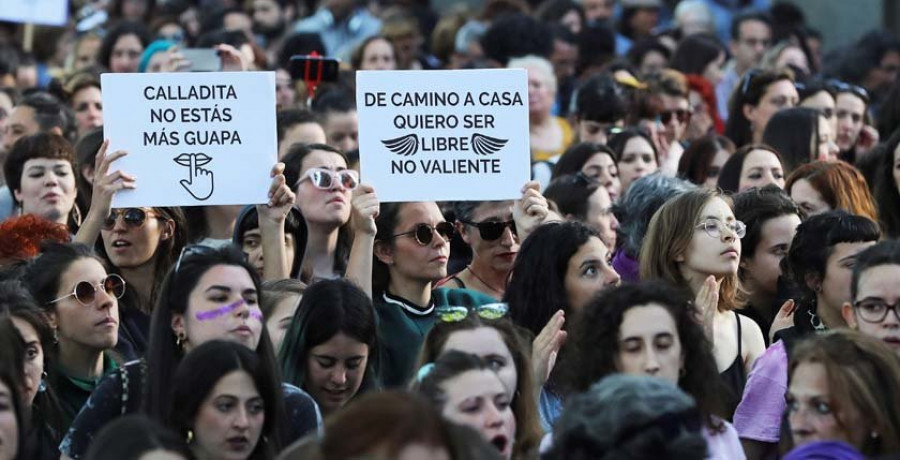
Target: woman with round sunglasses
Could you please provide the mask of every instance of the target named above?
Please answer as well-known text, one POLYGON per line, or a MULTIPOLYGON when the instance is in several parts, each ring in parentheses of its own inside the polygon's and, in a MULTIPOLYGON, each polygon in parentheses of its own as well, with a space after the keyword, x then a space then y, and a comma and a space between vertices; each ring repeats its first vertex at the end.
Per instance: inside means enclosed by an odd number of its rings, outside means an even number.
POLYGON ((424 338, 434 323, 436 307, 449 304, 478 304, 495 302, 491 298, 475 291, 434 289, 433 283, 447 276, 447 264, 449 253, 449 243, 454 231, 453 223, 445 221, 436 203, 432 202, 381 203, 376 217, 370 213, 369 219, 374 218, 376 231, 373 237, 372 288, 374 303, 379 325, 379 353, 384 367, 380 368, 383 384, 387 387, 403 386, 413 374, 416 355, 424 338))
POLYGON ((516 421, 517 429, 513 447, 513 458, 530 458, 535 455, 542 435, 536 400, 538 389, 535 385, 529 352, 530 347, 524 330, 519 329, 506 318, 509 308, 507 304, 496 303, 472 307, 448 306, 436 309, 437 322, 425 338, 419 357, 418 368, 421 369, 451 350, 477 355, 497 374, 511 394, 511 405, 516 421))
MULTIPOLYGON (((219 249, 196 245, 186 247, 173 269, 167 276, 152 314, 151 339, 146 359, 129 363, 103 380, 75 421, 60 446, 61 453, 72 459, 83 458, 92 439, 108 422, 123 414, 143 412, 158 420, 163 420, 170 401, 169 391, 175 371, 185 356, 198 346, 213 340, 227 340, 239 343, 255 351, 264 369, 277 381, 281 381, 277 363, 258 302, 261 289, 260 278, 241 252, 231 246, 219 249)), ((285 384, 282 389, 285 403, 286 423, 281 424, 278 440, 269 439, 277 448, 317 429, 321 419, 314 400, 299 388, 285 384)))
POLYGON ((438 287, 457 288, 473 290, 499 300, 503 297, 507 281, 519 247, 519 243, 513 216, 513 201, 466 201, 454 203, 454 209, 456 220, 455 229, 471 250, 472 254, 471 262, 461 271, 438 283, 438 287))
POLYGON ((45 246, 44 251, 25 268, 22 278, 38 304, 44 309, 53 330, 55 359, 49 367, 49 383, 57 393, 62 411, 64 429, 68 427, 102 377, 120 367, 110 352, 117 343, 119 323, 118 300, 125 293, 125 281, 117 274, 108 274, 101 259, 84 245, 51 243, 45 246))
POLYGON ((296 192, 296 204, 305 219, 308 236, 300 279, 307 281, 319 278, 329 279, 342 276, 346 272, 352 238, 348 224, 351 212, 352 191, 359 186, 358 172, 348 169, 349 162, 345 154, 336 148, 321 144, 295 144, 283 158, 287 183, 296 192))
POLYGON ((751 319, 735 312, 739 305, 737 297, 740 287, 738 272, 741 254, 741 239, 745 236, 746 226, 734 217, 733 205, 719 192, 698 188, 678 196, 664 204, 651 219, 640 255, 640 272, 642 280, 663 279, 695 297, 696 314, 713 344, 713 352, 720 375, 730 390, 729 406, 725 414, 729 420, 742 395, 748 374, 757 358, 765 351, 765 344, 760 327, 751 319))
POLYGON ((325 417, 334 413, 357 396, 380 387, 377 371, 377 340, 375 315, 371 299, 350 281, 340 279, 319 281, 307 288, 292 319, 279 353, 279 359, 285 382, 295 385, 307 391, 316 401, 325 417))

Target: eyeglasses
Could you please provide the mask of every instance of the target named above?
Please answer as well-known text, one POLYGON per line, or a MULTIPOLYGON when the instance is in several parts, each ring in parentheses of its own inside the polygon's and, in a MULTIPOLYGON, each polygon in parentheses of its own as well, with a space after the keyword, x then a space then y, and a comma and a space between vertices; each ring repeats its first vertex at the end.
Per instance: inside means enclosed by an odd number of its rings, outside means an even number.
POLYGON ((311 181, 312 185, 319 189, 326 190, 331 190, 337 182, 344 188, 348 190, 353 190, 357 188, 359 184, 359 178, 356 171, 347 169, 338 171, 334 171, 323 168, 310 168, 297 182, 297 187, 302 182, 307 179, 311 181))
POLYGON ((419 245, 424 246, 431 244, 433 240, 433 236, 435 232, 447 242, 454 236, 454 226, 449 222, 442 222, 434 226, 422 223, 416 225, 414 230, 390 236, 391 239, 403 236, 413 236, 419 245))
POLYGON ((473 226, 477 228, 482 239, 486 241, 493 241, 502 237, 506 228, 510 228, 513 236, 516 236, 517 232, 516 224, 513 220, 501 222, 502 221, 491 221, 475 222, 464 220, 459 220, 462 224, 473 226))
POLYGON ((149 215, 154 213, 152 211, 148 212, 140 208, 127 208, 123 209, 113 209, 104 221, 102 227, 105 230, 112 230, 115 226, 118 217, 121 216, 126 227, 132 229, 141 228, 145 223, 148 216, 149 215))
POLYGON ((71 293, 56 299, 50 302, 52 304, 73 296, 81 305, 88 306, 96 300, 96 291, 102 288, 107 294, 119 299, 124 295, 126 283, 119 275, 114 274, 110 274, 99 283, 94 285, 87 281, 81 281, 77 283, 71 293))
POLYGON ((467 307, 463 306, 443 306, 435 309, 436 321, 449 323, 463 321, 470 313, 474 313, 482 319, 495 320, 507 316, 509 309, 508 303, 491 303, 478 306, 467 307))
POLYGON ((870 323, 880 323, 885 320, 889 312, 893 311, 899 321, 900 319, 900 303, 894 304, 888 304, 881 299, 864 299, 854 303, 854 307, 857 311, 861 319, 870 323))
POLYGON ((746 226, 743 222, 735 220, 735 221, 729 223, 725 223, 718 220, 706 220, 699 223, 696 227, 705 231, 710 237, 718 239, 722 236, 723 227, 728 229, 733 232, 738 239, 743 238, 746 234, 746 226))
POLYGON ((672 110, 664 111, 659 114, 659 119, 663 124, 667 124, 671 122, 673 116, 677 119, 679 123, 687 123, 690 119, 692 114, 689 110, 681 109, 672 110))

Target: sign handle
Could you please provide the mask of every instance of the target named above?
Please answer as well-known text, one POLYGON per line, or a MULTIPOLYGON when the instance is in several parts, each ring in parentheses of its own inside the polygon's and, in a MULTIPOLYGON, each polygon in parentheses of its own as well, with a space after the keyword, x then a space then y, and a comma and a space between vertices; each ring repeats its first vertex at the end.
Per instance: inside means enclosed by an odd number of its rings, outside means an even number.
POLYGON ((33 49, 34 33, 35 28, 34 24, 29 22, 24 25, 23 50, 30 53, 33 49))

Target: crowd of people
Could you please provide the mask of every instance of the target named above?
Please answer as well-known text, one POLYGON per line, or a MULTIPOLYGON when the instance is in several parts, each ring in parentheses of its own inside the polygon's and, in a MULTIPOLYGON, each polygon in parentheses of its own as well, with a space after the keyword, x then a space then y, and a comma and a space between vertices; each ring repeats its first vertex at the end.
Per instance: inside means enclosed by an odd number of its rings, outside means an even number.
POLYGON ((882 29, 830 47, 793 3, 764 0, 487 0, 478 4, 335 0, 72 0, 68 25, 56 27, 0 23, 0 378, 0 460, 193 459, 715 459, 900 458, 900 38, 882 29), (223 71, 275 71, 277 126, 258 126, 278 136, 268 203, 243 206, 112 208, 115 195, 155 179, 139 171, 123 171, 103 132, 102 72, 177 72, 189 64, 188 48, 216 49, 223 71), (532 176, 515 201, 383 202, 361 173, 355 71, 526 68, 532 176), (314 54, 341 59, 339 74, 315 87, 291 69, 291 57, 314 54))

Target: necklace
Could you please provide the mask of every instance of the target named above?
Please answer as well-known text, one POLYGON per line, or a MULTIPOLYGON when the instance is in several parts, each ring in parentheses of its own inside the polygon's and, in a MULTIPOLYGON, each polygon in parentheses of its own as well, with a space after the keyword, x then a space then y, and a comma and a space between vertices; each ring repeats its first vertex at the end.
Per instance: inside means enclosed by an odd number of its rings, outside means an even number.
POLYGON ((505 291, 493 287, 478 275, 471 267, 471 265, 467 265, 466 269, 480 282, 486 287, 490 290, 496 293, 500 294, 501 299, 505 291))

